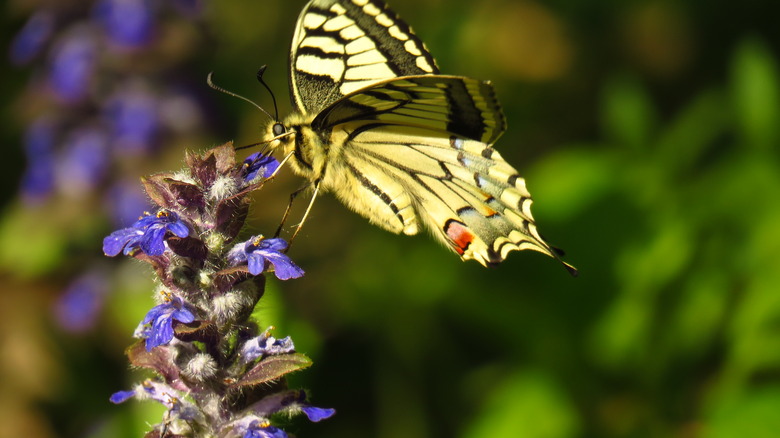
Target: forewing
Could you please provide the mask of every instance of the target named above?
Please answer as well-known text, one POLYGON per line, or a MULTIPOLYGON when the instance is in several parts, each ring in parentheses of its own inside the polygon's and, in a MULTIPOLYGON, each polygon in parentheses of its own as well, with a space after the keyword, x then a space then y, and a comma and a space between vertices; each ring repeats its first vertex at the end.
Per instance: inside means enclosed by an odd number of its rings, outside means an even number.
POLYGON ((452 135, 489 144, 494 143, 506 129, 506 121, 492 86, 489 82, 459 76, 425 75, 389 79, 349 94, 322 111, 311 124, 315 130, 324 131, 334 126, 355 121, 376 121, 385 124, 394 124, 424 128, 433 131, 435 135, 447 137, 452 135))
POLYGON ((298 19, 290 53, 290 85, 293 104, 299 112, 306 114, 316 113, 347 94, 386 79, 401 76, 432 74, 439 73, 435 62, 423 44, 413 33, 409 26, 382 2, 378 0, 313 0, 304 9, 298 19))

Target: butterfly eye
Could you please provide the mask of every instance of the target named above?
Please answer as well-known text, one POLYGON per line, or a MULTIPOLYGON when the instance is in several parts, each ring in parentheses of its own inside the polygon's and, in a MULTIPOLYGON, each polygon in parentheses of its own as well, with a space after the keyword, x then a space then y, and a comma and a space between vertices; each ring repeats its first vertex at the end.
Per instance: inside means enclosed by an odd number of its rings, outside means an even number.
POLYGON ((274 136, 278 136, 283 134, 287 131, 286 130, 283 124, 279 123, 275 123, 272 128, 272 132, 274 136))

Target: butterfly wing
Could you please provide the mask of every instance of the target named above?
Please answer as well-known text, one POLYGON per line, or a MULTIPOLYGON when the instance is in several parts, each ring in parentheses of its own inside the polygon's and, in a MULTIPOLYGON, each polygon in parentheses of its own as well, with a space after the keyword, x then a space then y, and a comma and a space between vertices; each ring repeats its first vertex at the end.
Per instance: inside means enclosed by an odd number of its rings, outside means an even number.
POLYGON ((319 113, 311 123, 315 130, 327 130, 331 127, 355 121, 376 122, 426 128, 444 137, 454 135, 490 144, 494 143, 506 129, 506 122, 491 83, 463 77, 434 75, 395 78, 377 83, 370 87, 348 95, 319 113))
POLYGON ((434 59, 408 26, 382 2, 377 0, 313 0, 307 4, 298 19, 290 53, 290 85, 293 104, 299 113, 315 114, 350 93, 380 81, 395 77, 438 73, 434 59))
POLYGON ((503 131, 506 123, 489 83, 461 77, 431 75, 398 78, 349 94, 323 111, 311 124, 315 130, 331 132, 331 142, 336 145, 322 186, 334 192, 351 208, 367 217, 374 223, 396 233, 415 234, 425 225, 439 239, 465 259, 474 259, 486 266, 498 264, 513 250, 532 249, 557 258, 553 250, 539 235, 531 213, 532 201, 524 180, 490 145, 503 131))

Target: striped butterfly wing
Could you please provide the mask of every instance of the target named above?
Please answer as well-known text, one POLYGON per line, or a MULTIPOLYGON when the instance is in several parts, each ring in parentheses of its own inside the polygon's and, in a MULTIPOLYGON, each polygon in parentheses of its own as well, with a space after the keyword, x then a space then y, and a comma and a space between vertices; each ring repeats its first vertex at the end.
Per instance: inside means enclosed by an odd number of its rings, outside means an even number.
POLYGON ((299 113, 315 114, 346 95, 380 81, 401 76, 436 74, 438 69, 433 58, 422 43, 402 20, 380 0, 312 0, 304 9, 299 17, 290 52, 290 87, 294 106, 299 113))
POLYGON ((331 160, 324 184, 347 204, 376 224, 396 233, 415 234, 424 226, 465 260, 474 259, 486 266, 498 264, 513 250, 531 249, 558 258, 553 250, 539 235, 531 213, 532 201, 523 179, 491 146, 505 129, 505 121, 490 83, 462 77, 429 75, 389 80, 348 95, 321 112, 311 124, 316 130, 332 132, 332 142, 342 145, 339 155, 331 160))
POLYGON ((326 131, 332 127, 352 121, 379 122, 426 128, 446 137, 452 134, 490 144, 494 143, 506 129, 506 121, 490 83, 463 77, 436 75, 398 77, 377 83, 372 86, 349 95, 320 112, 311 123, 315 130, 326 131))

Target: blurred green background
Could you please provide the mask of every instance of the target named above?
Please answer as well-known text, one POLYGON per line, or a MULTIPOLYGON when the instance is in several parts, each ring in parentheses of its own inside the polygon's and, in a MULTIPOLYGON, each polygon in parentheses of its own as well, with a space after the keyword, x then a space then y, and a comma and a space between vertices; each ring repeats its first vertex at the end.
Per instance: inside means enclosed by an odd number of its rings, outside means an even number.
MULTIPOLYGON (((443 72, 493 80, 510 126, 495 148, 526 177, 540 230, 581 272, 573 279, 555 261, 534 252, 513 253, 497 270, 462 262, 427 236, 401 237, 375 228, 328 196, 319 199, 290 255, 308 272, 302 280, 271 282, 258 312, 262 325, 275 325, 277 336, 292 335, 298 349, 314 358, 315 366, 292 377, 293 384, 309 388, 315 405, 337 408, 336 417, 315 426, 299 420, 285 429, 302 437, 530 437, 777 437, 780 432, 780 201, 780 31, 769 1, 636 1, 392 0, 390 4, 428 45, 443 72)), ((31 105, 25 87, 36 68, 12 66, 2 57, 2 140, 5 152, 0 175, 3 205, 0 220, 0 435, 37 437, 137 437, 160 418, 160 407, 135 403, 112 406, 107 397, 145 374, 130 372, 123 354, 137 323, 151 306, 151 271, 131 261, 100 260, 100 242, 113 226, 95 212, 95 196, 76 201, 57 195, 37 206, 21 204, 16 191, 25 166, 21 146, 24 127, 42 106, 31 105), (85 264, 106 263, 112 272, 106 305, 95 327, 77 334, 61 331, 50 311, 63 289, 85 264)), ((280 113, 289 111, 286 77, 289 42, 302 1, 222 1, 205 2, 204 16, 179 49, 189 57, 167 78, 200 87, 207 110, 203 127, 184 141, 171 142, 157 160, 130 169, 137 175, 180 168, 184 147, 201 151, 231 139, 242 145, 260 140, 264 117, 248 104, 207 90, 204 76, 214 69, 217 83, 271 108, 270 98, 253 78, 259 65, 269 64, 266 78, 280 101, 280 113)), ((288 173, 256 195, 251 232, 272 233, 298 180, 288 173)), ((1 36, 8 42, 29 17, 31 5, 12 0, 5 7, 1 36)))

